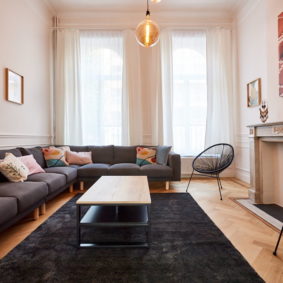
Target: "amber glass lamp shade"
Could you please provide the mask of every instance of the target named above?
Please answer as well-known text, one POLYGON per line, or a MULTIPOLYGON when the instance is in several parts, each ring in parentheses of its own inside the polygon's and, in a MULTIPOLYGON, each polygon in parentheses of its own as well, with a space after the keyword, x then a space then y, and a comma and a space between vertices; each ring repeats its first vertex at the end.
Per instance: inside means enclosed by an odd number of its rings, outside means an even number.
POLYGON ((146 47, 151 47, 157 44, 159 40, 159 37, 160 31, 158 26, 154 21, 150 20, 150 16, 148 15, 147 14, 146 19, 139 23, 136 29, 136 37, 137 41, 141 46, 146 47))

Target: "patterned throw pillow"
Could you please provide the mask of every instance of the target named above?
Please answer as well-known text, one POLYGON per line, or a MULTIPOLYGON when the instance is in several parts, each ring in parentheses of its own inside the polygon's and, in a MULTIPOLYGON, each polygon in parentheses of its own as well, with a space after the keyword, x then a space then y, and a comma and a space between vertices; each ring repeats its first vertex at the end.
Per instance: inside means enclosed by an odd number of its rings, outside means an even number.
POLYGON ((66 146, 67 147, 55 147, 43 148, 42 151, 44 155, 44 157, 46 161, 47 167, 62 167, 67 166, 69 165, 67 161, 66 160, 66 151, 69 150, 70 150, 70 148, 66 146))
POLYGON ((0 171, 9 181, 14 182, 22 182, 27 179, 29 172, 28 168, 16 157, 11 153, 6 153, 6 154, 4 159, 0 161, 0 171))
POLYGON ((136 164, 141 166, 143 165, 152 164, 156 164, 156 150, 152 148, 138 147, 136 148, 137 152, 137 155, 136 164))

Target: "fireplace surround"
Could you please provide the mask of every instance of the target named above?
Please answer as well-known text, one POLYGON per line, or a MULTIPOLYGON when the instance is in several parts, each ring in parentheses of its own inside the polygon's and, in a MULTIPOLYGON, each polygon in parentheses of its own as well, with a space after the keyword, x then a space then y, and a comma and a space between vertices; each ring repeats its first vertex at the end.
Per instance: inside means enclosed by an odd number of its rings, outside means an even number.
POLYGON ((278 170, 281 161, 279 157, 278 151, 283 151, 283 147, 279 148, 278 146, 283 143, 283 122, 278 122, 274 123, 270 123, 253 125, 248 126, 249 130, 250 160, 251 186, 249 190, 249 198, 251 202, 259 204, 268 204, 275 203, 283 206, 283 190, 279 187, 283 187, 283 178, 281 179, 278 170))

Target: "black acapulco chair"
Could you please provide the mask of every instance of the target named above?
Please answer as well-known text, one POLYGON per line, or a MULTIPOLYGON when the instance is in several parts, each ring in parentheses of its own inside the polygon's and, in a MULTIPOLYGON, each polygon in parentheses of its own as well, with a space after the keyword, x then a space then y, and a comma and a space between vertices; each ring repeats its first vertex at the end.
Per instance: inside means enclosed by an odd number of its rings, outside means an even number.
POLYGON ((200 173, 195 175, 201 175, 216 178, 217 180, 219 191, 220 196, 220 200, 222 200, 222 196, 221 192, 222 186, 219 174, 223 171, 230 166, 234 158, 234 149, 232 145, 224 143, 220 143, 209 147, 199 154, 193 161, 192 166, 193 170, 188 183, 186 191, 187 193, 192 178, 196 170, 196 172, 200 173))

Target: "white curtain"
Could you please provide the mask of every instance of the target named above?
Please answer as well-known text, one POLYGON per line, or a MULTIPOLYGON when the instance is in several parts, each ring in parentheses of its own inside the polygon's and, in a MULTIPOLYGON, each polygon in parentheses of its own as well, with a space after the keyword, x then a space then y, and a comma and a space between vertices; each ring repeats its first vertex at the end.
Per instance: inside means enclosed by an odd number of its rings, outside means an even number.
POLYGON ((164 134, 164 143, 173 145, 174 150, 184 156, 194 156, 204 149, 207 99, 206 92, 206 41, 205 32, 201 31, 175 31, 165 30, 161 36, 161 57, 162 83, 164 134))
POLYGON ((206 64, 206 39, 205 32, 201 31, 174 31, 172 39, 173 69, 173 139, 174 149, 182 155, 194 156, 201 152, 204 148, 205 132, 206 119, 207 99, 206 64))
POLYGON ((151 107, 149 109, 151 110, 152 120, 151 122, 152 130, 151 144, 156 145, 160 145, 165 144, 164 139, 164 131, 163 123, 164 125, 163 115, 164 111, 163 107, 162 86, 162 76, 161 67, 162 69, 161 60, 161 49, 160 45, 163 43, 159 43, 158 45, 151 48, 151 65, 149 69, 150 81, 151 89, 150 93, 151 93, 153 97, 149 103, 151 107))
POLYGON ((206 137, 205 141, 206 147, 218 143, 226 142, 234 144, 233 131, 233 83, 233 72, 232 64, 233 60, 232 49, 232 37, 230 29, 220 28, 212 28, 207 31, 207 71, 208 101, 207 114, 206 137))
POLYGON ((122 144, 123 137, 127 136, 123 132, 123 127, 122 122, 123 118, 122 109, 122 103, 123 97, 122 93, 123 85, 123 36, 121 31, 81 31, 80 35, 81 55, 81 74, 82 96, 82 108, 83 144, 93 144, 100 145, 113 144, 117 145, 122 144))
POLYGON ((161 32, 160 38, 160 49, 161 63, 160 61, 161 67, 161 84, 162 102, 161 100, 163 122, 162 127, 159 127, 159 137, 162 133, 163 139, 163 143, 167 145, 173 145, 173 69, 172 46, 172 33, 170 29, 166 29, 161 32))
POLYGON ((56 87, 55 89, 56 93, 55 104, 55 117, 56 121, 55 126, 56 144, 82 144, 82 135, 81 102, 80 57, 80 40, 79 31, 75 30, 58 30, 57 33, 56 44, 57 42, 56 51, 56 58, 55 83, 56 87))
POLYGON ((140 57, 139 46, 136 41, 134 32, 131 30, 127 30, 123 32, 124 48, 124 57, 123 80, 123 100, 122 107, 123 118, 122 120, 123 130, 122 145, 133 145, 142 144, 143 138, 142 108, 141 81, 141 72, 140 57))

